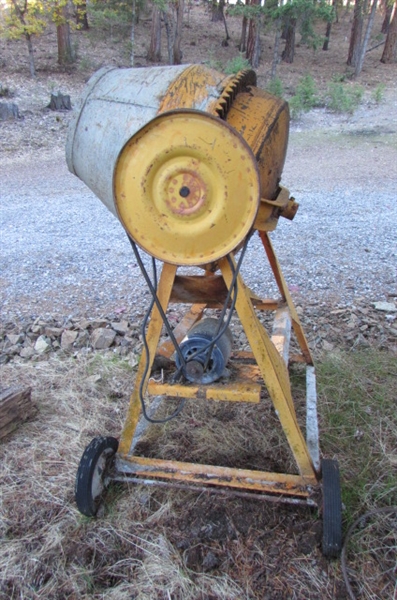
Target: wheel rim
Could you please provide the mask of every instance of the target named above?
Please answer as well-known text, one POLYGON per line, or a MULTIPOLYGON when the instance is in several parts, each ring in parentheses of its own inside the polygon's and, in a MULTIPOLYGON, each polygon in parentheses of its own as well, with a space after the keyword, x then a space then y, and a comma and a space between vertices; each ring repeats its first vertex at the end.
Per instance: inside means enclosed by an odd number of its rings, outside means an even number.
POLYGON ((110 448, 105 450, 100 456, 98 460, 93 473, 91 487, 91 491, 92 497, 95 503, 99 502, 100 499, 106 487, 106 473, 110 465, 110 460, 114 454, 113 450, 110 448))

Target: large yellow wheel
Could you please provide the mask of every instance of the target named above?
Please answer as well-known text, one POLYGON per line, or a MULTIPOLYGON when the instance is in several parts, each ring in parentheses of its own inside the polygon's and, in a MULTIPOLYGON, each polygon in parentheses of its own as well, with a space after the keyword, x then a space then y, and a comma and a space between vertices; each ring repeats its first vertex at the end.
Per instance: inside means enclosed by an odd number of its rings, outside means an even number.
POLYGON ((164 113, 151 121, 131 138, 120 153, 114 172, 114 191, 116 207, 121 221, 128 233, 146 252, 165 262, 180 265, 201 265, 218 260, 236 248, 249 232, 255 219, 260 200, 260 184, 255 158, 249 146, 235 130, 218 118, 199 111, 182 110, 164 113))

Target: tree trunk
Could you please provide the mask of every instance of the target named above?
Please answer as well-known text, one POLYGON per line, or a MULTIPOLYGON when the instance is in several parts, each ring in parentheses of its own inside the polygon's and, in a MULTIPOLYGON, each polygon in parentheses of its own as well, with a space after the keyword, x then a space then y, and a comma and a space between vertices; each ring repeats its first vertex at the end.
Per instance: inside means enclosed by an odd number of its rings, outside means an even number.
POLYGON ((295 44, 295 40, 297 20, 296 18, 291 18, 287 26, 285 47, 282 56, 282 60, 287 63, 292 64, 294 59, 295 44))
POLYGON ((258 18, 255 23, 255 33, 253 53, 252 57, 252 61, 251 63, 254 69, 258 68, 260 60, 261 49, 260 40, 261 19, 259 18, 258 18))
MULTIPOLYGON (((225 40, 223 44, 224 46, 228 46, 228 41, 230 38, 227 25, 226 19, 223 8, 222 11, 222 13, 225 30, 225 40)), ((221 0, 223 4, 224 6, 224 0, 221 0)))
POLYGON ((63 23, 57 26, 58 55, 58 63, 61 65, 69 65, 74 62, 73 50, 72 49, 70 37, 70 28, 69 23, 63 23))
POLYGON ((355 0, 354 14, 351 32, 348 56, 347 65, 355 67, 358 61, 361 45, 361 41, 363 25, 364 0, 355 0))
POLYGON ((149 50, 147 55, 147 59, 152 62, 161 62, 161 10, 154 5, 152 13, 151 34, 151 38, 149 50))
POLYGON ((332 26, 332 22, 328 22, 327 24, 324 42, 322 47, 323 51, 327 51, 329 46, 329 41, 331 33, 332 26))
POLYGON ((370 17, 369 15, 367 26, 363 43, 360 49, 360 52, 356 66, 354 76, 357 77, 361 72, 363 66, 365 55, 369 40, 372 29, 375 16, 376 12, 377 4, 378 0, 374 0, 371 8, 370 17))
POLYGON ((394 4, 394 14, 390 23, 385 45, 381 59, 381 62, 385 64, 390 64, 396 61, 397 47, 397 1, 394 4))
POLYGON ((57 25, 58 60, 59 65, 69 65, 74 62, 74 56, 71 44, 68 5, 60 6, 56 21, 57 25))
POLYGON ((29 69, 31 77, 36 77, 35 63, 34 60, 34 53, 32 41, 32 36, 26 32, 25 37, 27 41, 28 50, 29 58, 29 69))
POLYGON ((133 0, 132 5, 132 21, 131 25, 130 42, 131 47, 130 56, 130 64, 132 68, 134 65, 134 55, 135 39, 135 35, 136 13, 136 0, 133 0))
POLYGON ((242 20, 242 26, 241 37, 239 47, 240 52, 242 52, 246 51, 247 34, 247 30, 248 20, 246 16, 244 16, 242 20))
POLYGON ((219 3, 217 0, 213 0, 212 2, 211 9, 211 20, 212 22, 216 22, 223 21, 224 19, 224 15, 223 11, 224 11, 225 0, 219 0, 219 3))
POLYGON ((176 6, 176 24, 174 36, 173 53, 173 64, 181 64, 182 58, 182 53, 180 48, 182 37, 183 24, 184 4, 184 0, 179 0, 176 6))
MULTIPOLYGON (((327 51, 329 46, 329 41, 331 33, 332 25, 332 21, 328 21, 327 24, 325 38, 323 45, 323 51, 327 51)), ((338 11, 337 12, 338 7, 338 0, 333 0, 332 3, 335 13, 335 19, 337 23, 338 21, 337 17, 338 11)))
POLYGON ((345 18, 349 12, 350 10, 350 8, 351 0, 347 0, 345 11, 345 12, 342 18, 345 18))
POLYGON ((279 47, 281 36, 281 21, 279 17, 276 22, 276 32, 273 53, 273 58, 271 70, 271 80, 275 79, 276 76, 277 66, 279 62, 279 47))
POLYGON ((72 110, 70 95, 64 95, 59 90, 57 94, 51 94, 50 102, 48 106, 51 110, 57 111, 66 110, 72 110))
MULTIPOLYGON (((27 42, 29 59, 29 70, 31 77, 35 77, 36 75, 33 46, 32 41, 32 34, 24 32, 25 38, 27 42)), ((23 11, 16 0, 12 0, 12 4, 15 11, 17 17, 24 27, 26 26, 25 15, 27 8, 27 3, 23 11)))
POLYGON ((169 65, 174 65, 174 48, 175 30, 173 18, 169 5, 166 10, 163 11, 163 15, 165 26, 167 38, 168 60, 169 65))
POLYGON ((393 4, 387 4, 384 15, 384 19, 382 24, 381 33, 386 34, 388 33, 389 28, 392 15, 393 11, 393 4))
POLYGON ((31 388, 10 387, 0 391, 0 438, 4 437, 14 430, 22 423, 36 415, 37 409, 36 405, 32 403, 31 394, 31 388))
MULTIPOLYGON (((260 35, 258 30, 260 26, 259 19, 257 18, 249 19, 248 32, 247 44, 246 53, 246 57, 252 66, 255 59, 255 55, 257 35, 260 35)), ((256 5, 260 5, 261 0, 250 0, 249 4, 253 6, 256 5)))

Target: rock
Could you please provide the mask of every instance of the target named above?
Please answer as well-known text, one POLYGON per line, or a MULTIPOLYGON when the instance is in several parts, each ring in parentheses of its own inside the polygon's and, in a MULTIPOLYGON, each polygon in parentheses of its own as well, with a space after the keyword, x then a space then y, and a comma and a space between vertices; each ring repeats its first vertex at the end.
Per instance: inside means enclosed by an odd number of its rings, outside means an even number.
POLYGON ((83 319, 79 321, 77 326, 78 326, 79 329, 84 330, 88 329, 91 324, 91 322, 87 319, 83 319))
POLYGON ((99 328, 93 330, 91 337, 91 342, 94 349, 104 349, 109 348, 112 344, 116 336, 116 332, 111 329, 99 328))
POLYGON ((105 319, 95 319, 91 321, 90 320, 89 325, 93 328, 91 329, 104 328, 108 325, 108 321, 105 319))
POLYGON ((377 302, 373 303, 375 310, 387 312, 397 312, 397 308, 395 304, 390 302, 378 301, 380 302, 377 302))
POLYGON ((48 340, 44 335, 42 335, 37 338, 34 348, 34 350, 39 354, 43 354, 49 350, 51 346, 51 345, 48 340))
POLYGON ((119 322, 112 322, 111 325, 112 329, 121 335, 125 335, 129 330, 129 326, 127 321, 123 320, 119 322))
POLYGON ((128 363, 133 368, 137 366, 139 362, 139 356, 137 356, 133 351, 130 355, 128 363))
POLYGON ((60 345, 63 350, 68 350, 72 349, 74 343, 78 336, 78 332, 77 331, 69 330, 64 330, 62 334, 61 339, 60 345))
POLYGON ((74 347, 81 348, 87 346, 89 343, 89 333, 85 330, 81 330, 78 334, 77 338, 74 344, 74 347))
POLYGON ((332 351, 334 349, 334 345, 326 340, 323 340, 323 349, 328 352, 332 351))
POLYGON ((90 385, 94 385, 98 383, 102 380, 101 376, 97 374, 98 375, 93 375, 87 378, 86 380, 90 385))
POLYGON ((19 119, 20 117, 18 105, 14 103, 0 102, 0 121, 19 119))
POLYGON ((15 355, 20 353, 21 347, 21 346, 16 344, 7 348, 6 351, 5 351, 7 355, 15 355))
POLYGON ((19 343, 22 343, 24 339, 24 334, 20 333, 18 334, 7 334, 7 338, 11 344, 11 345, 15 345, 19 343))
POLYGON ((54 338, 59 337, 62 335, 63 329, 61 328, 50 326, 46 326, 44 329, 44 334, 49 337, 54 338))
POLYGON ((209 571, 214 569, 219 566, 220 563, 218 557, 216 557, 214 553, 210 551, 205 555, 205 556, 202 563, 203 568, 205 571, 209 571))

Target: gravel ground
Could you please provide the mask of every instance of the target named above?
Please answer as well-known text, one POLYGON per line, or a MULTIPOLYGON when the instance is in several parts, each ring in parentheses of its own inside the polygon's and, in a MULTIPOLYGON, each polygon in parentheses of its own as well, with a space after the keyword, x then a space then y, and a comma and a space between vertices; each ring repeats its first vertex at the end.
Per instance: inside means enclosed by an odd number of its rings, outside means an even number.
MULTIPOLYGON (((283 182, 301 205, 293 223, 282 219, 272 237, 282 267, 297 303, 322 305, 326 308, 354 304, 356 298, 366 298, 369 302, 393 299, 397 294, 396 226, 397 218, 396 188, 397 178, 397 92, 389 90, 381 106, 365 105, 351 117, 332 116, 323 110, 313 111, 293 124, 283 182)), ((148 292, 121 226, 87 187, 67 171, 62 144, 58 143, 52 148, 14 157, 4 155, 0 160, 2 176, 1 195, 2 256, 1 273, 1 301, 3 320, 12 321, 29 316, 98 316, 124 312, 139 318, 147 304, 148 292)), ((258 239, 255 235, 250 244, 243 270, 248 283, 259 293, 268 296, 275 293, 258 239)))

